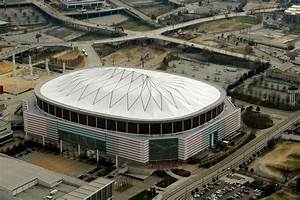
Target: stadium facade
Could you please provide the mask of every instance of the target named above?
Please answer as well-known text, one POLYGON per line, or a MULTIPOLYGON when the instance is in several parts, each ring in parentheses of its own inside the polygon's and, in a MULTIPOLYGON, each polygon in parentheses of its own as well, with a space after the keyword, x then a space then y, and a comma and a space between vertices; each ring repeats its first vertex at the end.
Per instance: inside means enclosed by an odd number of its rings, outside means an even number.
POLYGON ((142 163, 146 163, 155 161, 178 160, 184 161, 229 136, 240 128, 240 119, 241 111, 233 105, 223 89, 209 83, 171 74, 156 71, 112 67, 92 68, 75 71, 61 76, 41 84, 35 88, 35 98, 24 103, 24 123, 26 135, 30 138, 45 144, 58 145, 62 152, 65 144, 72 144, 78 147, 79 153, 81 149, 97 151, 97 159, 100 153, 142 163))

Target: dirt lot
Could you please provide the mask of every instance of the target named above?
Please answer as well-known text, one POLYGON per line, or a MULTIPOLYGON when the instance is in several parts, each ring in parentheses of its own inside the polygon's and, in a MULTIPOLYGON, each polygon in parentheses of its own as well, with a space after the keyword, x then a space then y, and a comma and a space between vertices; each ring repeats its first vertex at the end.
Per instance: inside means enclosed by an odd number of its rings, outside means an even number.
POLYGON ((69 175, 77 177, 93 168, 94 168, 94 166, 86 163, 80 162, 79 161, 66 159, 60 156, 61 155, 56 155, 48 153, 40 152, 32 152, 22 157, 21 159, 49 170, 69 175))
POLYGON ((49 78, 57 76, 57 73, 52 73, 48 76, 47 71, 35 68, 34 67, 33 73, 34 75, 38 74, 39 78, 36 80, 32 80, 32 81, 24 79, 23 76, 27 75, 29 74, 29 70, 27 66, 24 66, 17 70, 17 77, 11 77, 11 74, 1 75, 0 80, 4 87, 4 91, 11 94, 17 93, 21 93, 28 90, 32 89, 40 82, 49 79, 49 78))
MULTIPOLYGON (((70 51, 64 52, 58 55, 57 58, 63 60, 67 61, 68 60, 76 60, 81 54, 82 53, 78 50, 72 50, 74 51, 70 51)), ((77 65, 73 67, 79 68, 83 68, 85 65, 84 59, 83 61, 78 64, 79 65, 77 65)))
POLYGON ((114 65, 112 64, 123 66, 140 68, 142 63, 140 59, 141 57, 142 56, 148 54, 149 56, 146 60, 144 66, 148 69, 155 69, 159 66, 163 59, 167 54, 171 52, 171 49, 156 49, 152 47, 141 47, 131 46, 133 47, 124 48, 117 51, 103 58, 101 58, 105 60, 105 64, 107 64, 114 65))
POLYGON ((224 49, 224 50, 234 52, 243 54, 247 54, 247 51, 245 50, 245 46, 240 44, 240 45, 237 46, 233 44, 227 42, 227 43, 222 41, 218 41, 218 40, 208 36, 204 34, 199 34, 198 36, 190 40, 190 41, 201 44, 217 48, 224 49))
POLYGON ((5 74, 11 72, 13 68, 13 66, 12 62, 6 61, 0 61, 0 75, 3 74, 5 74))
POLYGON ((244 10, 260 9, 272 7, 272 6, 276 7, 277 5, 276 1, 272 0, 267 2, 266 0, 266 2, 258 0, 250 0, 252 1, 248 1, 248 2, 244 8, 244 10))
POLYGON ((300 143, 294 142, 285 142, 280 144, 279 144, 270 152, 263 156, 264 157, 259 158, 250 165, 250 168, 253 168, 255 172, 256 173, 263 176, 281 179, 283 178, 282 172, 286 167, 292 171, 299 170, 300 168, 300 143))

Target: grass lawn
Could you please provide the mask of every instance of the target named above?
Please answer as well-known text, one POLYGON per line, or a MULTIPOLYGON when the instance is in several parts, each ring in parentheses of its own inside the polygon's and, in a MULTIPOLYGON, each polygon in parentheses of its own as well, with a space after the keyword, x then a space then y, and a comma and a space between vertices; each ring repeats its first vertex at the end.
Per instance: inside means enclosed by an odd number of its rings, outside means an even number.
POLYGON ((289 26, 290 32, 289 30, 290 33, 299 34, 300 32, 300 24, 294 24, 289 26))
POLYGON ((297 153, 293 153, 287 156, 289 157, 287 158, 292 159, 299 160, 300 162, 300 154, 297 153))
POLYGON ((278 192, 264 199, 265 200, 297 200, 298 198, 294 195, 287 192, 281 191, 279 192, 278 192))
POLYGON ((259 21, 256 17, 250 16, 239 16, 241 17, 237 17, 235 18, 236 22, 238 22, 246 24, 250 24, 255 25, 259 23, 259 21))
POLYGON ((193 29, 196 28, 196 27, 206 31, 208 33, 218 33, 234 31, 243 29, 248 28, 259 23, 259 19, 255 18, 257 17, 247 16, 242 16, 240 17, 235 17, 227 19, 223 19, 214 21, 212 21, 200 24, 196 26, 192 26, 193 29))
POLYGON ((127 22, 121 25, 124 29, 126 29, 134 31, 146 31, 153 30, 154 28, 145 24, 144 24, 140 22, 128 21, 130 22, 127 22))

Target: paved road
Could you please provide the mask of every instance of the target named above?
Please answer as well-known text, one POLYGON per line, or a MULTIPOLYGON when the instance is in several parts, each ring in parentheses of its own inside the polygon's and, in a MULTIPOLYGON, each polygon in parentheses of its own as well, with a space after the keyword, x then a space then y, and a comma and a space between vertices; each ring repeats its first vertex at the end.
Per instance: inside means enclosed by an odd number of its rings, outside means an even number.
POLYGON ((148 23, 154 23, 152 19, 148 16, 138 10, 133 7, 132 8, 129 4, 125 3, 127 1, 125 0, 126 1, 116 0, 110 0, 110 2, 118 6, 118 7, 122 7, 127 8, 130 12, 134 14, 142 20, 148 23))
MULTIPOLYGON (((201 18, 177 24, 164 27, 150 31, 151 33, 158 34, 162 34, 166 32, 183 28, 194 25, 211 21, 219 20, 227 18, 231 18, 239 16, 245 16, 249 15, 249 12, 241 12, 239 13, 231 13, 227 15, 223 14, 205 18, 201 18)), ((277 11, 282 9, 280 8, 271 8, 269 9, 257 10, 252 13, 264 13, 277 11)))
POLYGON ((98 31, 110 33, 121 34, 125 34, 121 31, 117 30, 113 27, 106 26, 90 23, 72 18, 64 15, 64 14, 58 11, 42 1, 38 0, 32 0, 30 2, 39 8, 44 12, 55 19, 56 19, 70 25, 74 27, 81 27, 85 28, 89 31, 98 31))
POLYGON ((79 44, 78 45, 79 49, 85 49, 88 55, 89 56, 85 57, 85 62, 86 62, 85 66, 88 67, 92 67, 97 65, 101 65, 101 61, 97 53, 93 47, 92 48, 92 44, 87 44, 89 43, 83 44, 85 43, 81 43, 79 44))
POLYGON ((264 146, 266 146, 267 142, 273 138, 279 136, 282 132, 290 127, 295 123, 300 120, 300 111, 294 113, 286 120, 274 127, 267 133, 260 136, 251 141, 229 156, 220 162, 208 169, 200 176, 193 176, 188 179, 181 182, 172 186, 166 191, 162 194, 158 195, 155 199, 157 200, 160 199, 181 200, 186 198, 190 196, 190 191, 196 187, 202 186, 202 184, 206 184, 212 180, 212 178, 219 176, 222 172, 224 173, 228 172, 226 170, 238 167, 239 164, 246 160, 254 153, 261 149, 264 146))
MULTIPOLYGON (((186 22, 181 23, 174 25, 168 26, 151 31, 145 32, 137 32, 128 30, 124 30, 124 33, 128 35, 115 38, 100 40, 93 41, 94 44, 105 43, 121 42, 133 40, 137 39, 148 38, 158 39, 185 45, 193 47, 200 49, 206 49, 210 51, 215 52, 226 55, 242 58, 248 59, 254 61, 256 58, 252 56, 246 56, 242 54, 222 50, 208 46, 187 41, 162 35, 164 33, 176 29, 178 29, 197 24, 227 18, 239 16, 245 16, 249 13, 245 12, 239 13, 234 13, 227 15, 220 15, 206 18, 202 18, 193 20, 186 22)), ((51 16, 62 21, 76 25, 92 28, 96 28, 101 30, 107 28, 110 30, 115 29, 111 27, 101 26, 78 20, 65 16, 46 4, 38 0, 32 0, 33 3, 51 16)), ((278 8, 273 8, 271 9, 258 10, 254 13, 272 12, 278 10, 278 8)), ((0 55, 0 59, 4 59, 12 56, 13 52, 8 53, 10 54, 3 53, 0 55)), ((40 43, 40 45, 51 46, 55 46, 54 43, 49 44, 45 43, 40 43)), ((112 2, 117 2, 122 5, 125 4, 117 0, 112 0, 112 2)), ((20 53, 19 51, 16 51, 15 54, 20 53)), ((61 42, 59 45, 63 45, 61 42)))
POLYGON ((121 11, 127 8, 122 7, 118 7, 116 8, 107 9, 95 10, 88 10, 84 12, 83 12, 79 10, 72 11, 62 12, 63 14, 67 16, 82 15, 92 14, 96 14, 100 13, 99 14, 108 12, 121 11))
MULTIPOLYGON (((222 54, 239 58, 246 59, 252 61, 256 61, 258 58, 254 56, 247 55, 233 52, 228 51, 213 47, 205 45, 192 42, 183 40, 181 39, 171 37, 162 35, 157 35, 151 36, 153 35, 148 35, 149 38, 157 39, 183 45, 190 47, 194 47, 193 48, 205 50, 222 54)), ((267 62, 268 61, 262 60, 263 61, 267 62)))

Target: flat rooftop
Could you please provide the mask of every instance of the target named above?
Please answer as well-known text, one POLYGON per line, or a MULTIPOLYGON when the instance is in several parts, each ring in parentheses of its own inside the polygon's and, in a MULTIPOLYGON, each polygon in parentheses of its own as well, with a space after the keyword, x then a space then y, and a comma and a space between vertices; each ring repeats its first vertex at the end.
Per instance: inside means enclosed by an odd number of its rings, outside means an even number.
POLYGON ((114 180, 104 179, 100 177, 91 182, 86 185, 82 186, 79 188, 65 195, 60 198, 57 199, 60 200, 79 200, 88 198, 91 194, 95 193, 100 189, 104 188, 110 184, 112 184, 114 180))
POLYGON ((39 182, 43 182, 46 186, 54 186, 58 184, 62 181, 62 177, 52 172, 45 169, 23 161, 7 156, 3 154, 0 154, 0 169, 1 173, 0 178, 0 187, 4 188, 9 191, 12 191, 23 186, 24 185, 37 179, 39 182))
POLYGON ((4 188, 4 191, 8 191, 12 192, 18 188, 22 188, 23 191, 17 193, 15 197, 18 199, 26 200, 45 199, 45 197, 49 195, 52 190, 56 189, 58 191, 53 195, 54 199, 67 200, 80 200, 91 195, 96 192, 110 184, 111 184, 115 181, 100 177, 88 183, 79 179, 62 174, 50 171, 46 169, 6 155, 0 153, 0 188, 4 188), (29 184, 35 182, 31 185, 29 184))

